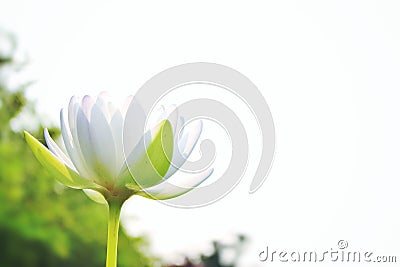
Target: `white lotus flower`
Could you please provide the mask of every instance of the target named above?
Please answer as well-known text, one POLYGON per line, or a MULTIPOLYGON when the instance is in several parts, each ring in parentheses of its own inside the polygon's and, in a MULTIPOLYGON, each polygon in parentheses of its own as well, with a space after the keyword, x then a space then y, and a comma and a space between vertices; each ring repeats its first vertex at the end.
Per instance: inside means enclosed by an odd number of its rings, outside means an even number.
POLYGON ((202 128, 201 122, 197 121, 196 125, 189 130, 185 127, 178 133, 184 124, 184 119, 179 117, 176 109, 172 112, 164 109, 158 119, 147 129, 143 130, 147 118, 140 105, 133 97, 128 97, 126 103, 118 110, 112 103, 108 101, 104 94, 100 94, 97 98, 86 96, 80 101, 75 97, 71 97, 67 115, 65 110, 61 110, 61 128, 65 151, 57 145, 45 129, 44 134, 48 149, 26 131, 25 137, 34 154, 44 167, 50 171, 58 181, 70 187, 84 190, 94 200, 107 203, 109 211, 106 267, 117 267, 117 252, 119 221, 121 208, 126 199, 133 195, 139 195, 149 198, 162 200, 179 196, 189 191, 201 183, 210 176, 213 170, 211 168, 184 179, 185 187, 172 186, 168 180, 184 163, 192 151, 199 138, 202 128))
POLYGON ((139 103, 132 97, 128 97, 124 105, 119 109, 107 100, 106 95, 102 93, 96 98, 85 96, 80 102, 77 97, 72 97, 67 111, 63 109, 60 115, 62 138, 65 146, 65 150, 59 147, 51 137, 46 128, 44 134, 48 150, 29 134, 25 132, 26 139, 38 160, 52 173, 57 180, 69 187, 82 189, 96 200, 100 200, 94 192, 99 192, 106 198, 120 198, 125 200, 132 195, 139 195, 150 198, 163 200, 179 196, 189 191, 201 183, 211 175, 213 169, 209 169, 191 176, 189 180, 185 180, 185 187, 170 186, 167 181, 184 163, 192 151, 202 131, 202 121, 197 121, 195 126, 189 131, 184 128, 180 133, 176 133, 185 123, 182 117, 178 117, 178 111, 164 110, 158 119, 145 131, 137 125, 145 125, 146 116, 139 103))

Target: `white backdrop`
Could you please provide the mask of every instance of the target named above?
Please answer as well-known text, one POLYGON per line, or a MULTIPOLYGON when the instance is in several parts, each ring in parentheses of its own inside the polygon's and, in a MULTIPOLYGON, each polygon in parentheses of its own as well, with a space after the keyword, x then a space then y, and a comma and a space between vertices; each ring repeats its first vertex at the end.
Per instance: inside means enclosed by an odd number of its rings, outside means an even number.
MULTIPOLYGON (((123 213, 123 222, 132 234, 149 234, 153 251, 172 262, 183 254, 196 255, 210 250, 210 241, 216 239, 228 241, 231 235, 240 232, 250 238, 241 262, 244 267, 269 265, 258 261, 258 253, 267 246, 280 250, 331 250, 340 239, 348 241, 351 250, 369 250, 381 255, 397 255, 400 262, 400 219, 398 215, 400 176, 400 20, 400 1, 390 1, 145 1, 42 1, 1 0, 0 26, 17 34, 21 50, 28 53, 32 61, 24 76, 38 81, 27 93, 35 100, 45 123, 58 122, 58 110, 66 105, 71 95, 96 94, 104 89, 119 97, 134 93, 148 78, 169 67, 187 62, 205 61, 223 64, 238 70, 247 76, 259 87, 271 109, 276 125, 277 149, 272 170, 265 184, 253 195, 247 194, 259 154, 257 129, 248 112, 233 96, 221 96, 221 92, 193 86, 183 94, 167 101, 176 102, 201 94, 222 99, 235 108, 249 130, 251 159, 248 171, 240 184, 231 194, 211 206, 189 210, 171 208, 149 200, 134 198, 128 202, 123 213)), ((216 169, 222 172, 230 153, 229 146, 212 124, 207 135, 219 139, 216 169)), ((331 266, 328 261, 320 266, 331 266)))

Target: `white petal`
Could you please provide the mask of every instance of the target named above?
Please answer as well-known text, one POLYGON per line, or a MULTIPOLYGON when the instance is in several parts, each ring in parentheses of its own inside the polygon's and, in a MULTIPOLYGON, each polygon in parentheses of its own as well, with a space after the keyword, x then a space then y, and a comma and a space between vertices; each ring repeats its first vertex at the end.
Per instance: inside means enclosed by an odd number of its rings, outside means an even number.
POLYGON ((69 128, 66 122, 64 109, 63 111, 63 108, 60 113, 61 130, 64 143, 65 146, 69 156, 71 160, 81 176, 88 178, 90 177, 84 162, 82 159, 82 157, 79 147, 76 147, 76 146, 73 140, 73 137, 69 128))
POLYGON ((96 100, 96 104, 95 105, 101 110, 105 117, 108 123, 111 119, 111 116, 108 107, 109 102, 108 99, 109 98, 107 93, 105 92, 103 92, 99 94, 96 100))
POLYGON ((178 133, 174 132, 176 131, 176 127, 178 126, 179 115, 179 111, 176 105, 167 105, 169 106, 165 106, 164 109, 165 117, 160 119, 160 121, 163 120, 169 120, 171 124, 173 130, 174 135, 178 133))
POLYGON ((110 121, 114 115, 118 110, 114 105, 112 102, 108 102, 107 106, 108 114, 109 112, 110 121))
POLYGON ((142 137, 145 131, 144 130, 146 116, 142 108, 138 102, 135 98, 133 98, 128 108, 125 119, 124 123, 123 136, 124 152, 126 157, 130 154, 137 145, 139 141, 142 137))
POLYGON ((166 117, 165 107, 163 106, 161 106, 156 109, 151 110, 146 119, 147 119, 146 124, 146 131, 153 128, 158 125, 160 121, 164 120, 166 117))
POLYGON ((69 126, 71 130, 76 128, 76 114, 80 105, 77 97, 76 96, 72 96, 74 97, 71 97, 68 108, 68 118, 69 126))
POLYGON ((82 156, 82 160, 85 164, 88 170, 93 174, 92 178, 95 178, 93 173, 95 172, 96 168, 96 163, 94 155, 93 145, 92 145, 90 133, 89 122, 83 110, 80 107, 77 113, 76 123, 77 137, 74 141, 78 142, 82 156))
POLYGON ((159 107, 156 111, 153 111, 151 115, 146 123, 147 125, 147 129, 152 129, 159 125, 161 121, 165 120, 169 120, 171 124, 173 131, 173 132, 175 136, 175 132, 179 115, 178 110, 175 105, 171 105, 167 106, 163 106, 159 107))
POLYGON ((103 170, 107 171, 107 173, 103 173, 103 176, 109 176, 108 178, 112 179, 117 177, 119 171, 116 164, 116 152, 113 135, 110 127, 104 114, 102 109, 96 103, 91 110, 91 120, 89 124, 90 138, 92 145, 96 167, 101 166, 105 167, 103 170))
MULTIPOLYGON (((167 179, 175 173, 186 161, 189 156, 193 150, 201 134, 202 130, 202 120, 197 120, 190 123, 190 129, 184 128, 180 135, 176 134, 174 140, 174 150, 171 165, 167 173, 163 179, 167 179)), ((179 123, 177 128, 179 130, 181 122, 179 123)))
MULTIPOLYGON (((70 142, 81 162, 84 163, 82 154, 80 150, 80 147, 78 139, 76 123, 77 114, 80 108, 80 105, 79 100, 77 97, 73 96, 70 101, 68 109, 69 134, 70 142)), ((71 159, 72 159, 73 155, 70 155, 71 159)), ((63 118, 60 119, 63 120, 63 118)), ((64 112, 63 110, 62 113, 64 112)), ((68 127, 63 127, 66 128, 68 127)))
POLYGON ((127 97, 124 102, 120 110, 123 116, 124 117, 125 117, 128 109, 134 97, 135 96, 131 95, 127 97))
MULTIPOLYGON (((127 167, 125 166, 129 166, 128 168, 132 168, 140 157, 145 154, 148 147, 151 144, 152 140, 151 130, 148 130, 142 137, 138 143, 128 156, 127 154, 126 157, 126 165, 123 166, 120 172, 120 176, 121 175, 125 172, 127 167)), ((132 172, 132 170, 131 169, 128 171, 132 172)))
POLYGON ((69 157, 68 158, 65 154, 54 141, 51 137, 49 133, 47 128, 45 128, 44 131, 44 135, 46 142, 47 145, 50 151, 59 159, 66 165, 71 169, 77 172, 77 171, 69 157))
POLYGON ((110 124, 111 129, 115 145, 116 153, 116 165, 118 169, 122 168, 123 164, 124 166, 125 158, 123 152, 124 152, 123 145, 123 118, 121 112, 117 109, 111 119, 110 124))
POLYGON ((198 140, 201 134, 202 130, 203 124, 201 120, 196 120, 192 122, 188 126, 183 129, 182 138, 183 142, 179 144, 179 149, 181 150, 182 154, 189 155, 190 155, 198 140))
MULTIPOLYGON (((82 154, 81 147, 79 141, 77 129, 77 115, 79 110, 81 110, 81 102, 85 102, 87 106, 93 106, 93 100, 91 97, 87 96, 81 101, 75 96, 73 96, 70 101, 68 109, 69 137, 73 151, 72 155, 68 150, 69 155, 78 171, 83 175, 88 178, 93 179, 95 175, 91 169, 87 164, 84 155, 82 154)), ((64 140, 65 142, 65 137, 64 140)))
POLYGON ((167 182, 168 180, 161 183, 157 185, 143 190, 137 194, 148 198, 152 198, 160 200, 163 200, 172 198, 177 197, 186 193, 193 189, 199 185, 207 179, 212 173, 214 169, 209 169, 207 170, 184 179, 180 185, 181 186, 177 186, 167 182))

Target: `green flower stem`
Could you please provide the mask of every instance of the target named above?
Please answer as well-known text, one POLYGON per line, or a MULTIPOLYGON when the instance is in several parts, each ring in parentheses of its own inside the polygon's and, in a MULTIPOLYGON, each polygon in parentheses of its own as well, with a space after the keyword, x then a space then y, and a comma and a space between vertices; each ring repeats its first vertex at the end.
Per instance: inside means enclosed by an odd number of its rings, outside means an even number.
POLYGON ((123 202, 116 200, 111 200, 107 202, 109 207, 108 226, 108 233, 107 250, 106 267, 117 267, 117 258, 118 236, 120 216, 120 213, 123 202))

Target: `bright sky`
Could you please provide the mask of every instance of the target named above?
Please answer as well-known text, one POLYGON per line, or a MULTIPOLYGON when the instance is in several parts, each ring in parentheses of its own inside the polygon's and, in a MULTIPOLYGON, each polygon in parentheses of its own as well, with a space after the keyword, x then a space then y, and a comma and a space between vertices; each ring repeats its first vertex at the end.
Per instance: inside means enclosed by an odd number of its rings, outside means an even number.
MULTIPOLYGON (((58 123, 58 113, 72 95, 96 94, 105 89, 119 98, 133 93, 148 79, 162 70, 179 64, 198 61, 215 62, 235 68, 247 76, 260 88, 270 107, 276 124, 277 146, 274 164, 266 183, 253 195, 247 194, 259 155, 257 131, 249 113, 235 98, 207 88, 188 88, 176 101, 202 94, 221 99, 235 108, 249 130, 251 159, 248 171, 239 186, 226 197, 213 205, 197 209, 178 209, 136 197, 127 203, 123 215, 124 223, 132 234, 149 234, 153 251, 170 260, 181 254, 196 255, 207 250, 211 239, 228 239, 234 233, 245 233, 250 239, 241 266, 265 266, 257 260, 259 252, 268 246, 283 250, 330 250, 341 239, 347 240, 353 250, 366 249, 388 255, 399 253, 400 219, 397 212, 400 201, 399 189, 400 131, 399 122, 400 78, 400 2, 396 1, 207 1, 111 1, 7 1, 1 0, 0 26, 17 34, 21 49, 32 59, 26 76, 38 82, 28 90, 28 95, 37 101, 37 107, 47 123, 58 123)), ((223 159, 230 155, 228 144, 222 144, 218 151, 216 169, 226 166, 223 159)), ((209 134, 222 141, 221 135, 209 134)))

